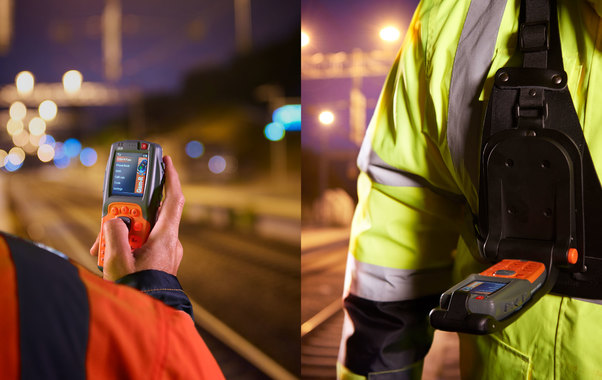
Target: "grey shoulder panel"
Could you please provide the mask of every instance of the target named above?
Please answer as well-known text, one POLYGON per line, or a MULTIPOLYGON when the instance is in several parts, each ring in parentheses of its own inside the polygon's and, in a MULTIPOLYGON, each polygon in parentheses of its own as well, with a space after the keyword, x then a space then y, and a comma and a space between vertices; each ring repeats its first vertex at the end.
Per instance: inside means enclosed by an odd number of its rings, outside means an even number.
POLYGON ((450 86, 447 129, 447 139, 454 167, 459 172, 464 165, 474 185, 478 185, 479 151, 480 153, 482 107, 479 103, 478 99, 491 64, 500 25, 506 5, 507 0, 473 0, 470 5, 455 56, 450 86))

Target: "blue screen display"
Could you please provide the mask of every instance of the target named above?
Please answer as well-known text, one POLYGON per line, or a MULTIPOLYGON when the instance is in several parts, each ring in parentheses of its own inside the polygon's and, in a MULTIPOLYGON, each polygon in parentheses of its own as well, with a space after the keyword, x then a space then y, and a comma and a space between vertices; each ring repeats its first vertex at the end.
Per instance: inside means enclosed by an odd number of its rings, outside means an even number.
POLYGON ((471 293, 484 294, 488 295, 493 293, 499 290, 504 287, 506 283, 495 282, 483 281, 474 281, 458 290, 467 291, 471 293))

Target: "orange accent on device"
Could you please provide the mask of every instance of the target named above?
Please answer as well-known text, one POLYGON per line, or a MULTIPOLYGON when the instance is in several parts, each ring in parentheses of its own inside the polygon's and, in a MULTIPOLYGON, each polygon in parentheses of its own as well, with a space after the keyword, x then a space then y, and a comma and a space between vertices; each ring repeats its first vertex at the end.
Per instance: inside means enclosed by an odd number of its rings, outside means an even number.
POLYGON ((571 264, 576 264, 579 256, 578 251, 576 248, 570 248, 567 253, 567 261, 571 264))
POLYGON ((545 265, 542 263, 533 261, 509 259, 505 259, 480 273, 480 275, 492 277, 514 278, 527 280, 532 283, 539 278, 539 277, 545 270, 545 265))
POLYGON ((142 246, 146 241, 151 229, 150 223, 142 217, 142 211, 140 206, 134 203, 122 202, 114 202, 109 205, 108 209, 112 211, 104 216, 101 221, 101 228, 97 266, 102 267, 104 266, 104 257, 106 249, 106 243, 104 237, 103 228, 105 221, 123 216, 130 219, 130 225, 128 238, 132 251, 142 246), (136 209, 136 213, 130 212, 136 209), (113 211, 115 210, 119 211, 116 213, 113 211))

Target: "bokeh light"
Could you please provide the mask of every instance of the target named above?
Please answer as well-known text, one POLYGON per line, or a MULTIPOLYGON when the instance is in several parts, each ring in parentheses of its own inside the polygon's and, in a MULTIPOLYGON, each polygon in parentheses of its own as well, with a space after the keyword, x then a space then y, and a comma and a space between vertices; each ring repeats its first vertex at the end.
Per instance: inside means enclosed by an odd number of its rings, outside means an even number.
POLYGON ((194 140, 192 141, 191 141, 186 144, 185 151, 188 156, 192 158, 197 158, 203 155, 204 151, 204 147, 202 143, 198 141, 194 140))
POLYGON ((6 158, 8 154, 5 150, 0 149, 0 168, 4 167, 6 158))
POLYGON ((43 142, 42 140, 44 139, 46 135, 45 134, 39 135, 30 134, 29 138, 29 142, 32 146, 37 147, 43 144, 43 142))
POLYGON ((13 135, 12 140, 15 146, 20 147, 22 147, 29 142, 30 135, 26 130, 22 130, 21 133, 13 135))
POLYGON ((56 142, 53 136, 51 135, 46 134, 42 136, 41 137, 39 141, 40 144, 47 144, 53 147, 53 149, 55 148, 56 144, 56 142))
POLYGON ((38 117, 33 117, 29 123, 29 132, 33 135, 40 136, 45 133, 46 129, 46 124, 44 120, 42 118, 38 117))
POLYGON ((37 155, 39 159, 43 162, 47 162, 51 161, 54 157, 55 153, 53 147, 47 144, 44 144, 40 145, 37 151, 37 155))
POLYGON ((13 103, 12 103, 9 109, 9 114, 12 119, 16 120, 20 120, 24 119, 27 113, 27 109, 24 103, 20 102, 21 101, 17 101, 13 103))
POLYGON ((84 166, 88 167, 92 166, 96 163, 97 159, 97 154, 96 152, 93 148, 87 147, 81 151, 80 156, 80 161, 84 166))
POLYGON ((25 153, 23 149, 19 147, 14 147, 9 150, 7 157, 8 161, 9 162, 16 166, 20 165, 24 162, 26 154, 25 153))
POLYGON ((13 135, 18 134, 22 132, 24 128, 23 123, 21 120, 9 119, 7 123, 7 130, 8 134, 12 136, 13 135))
POLYGON ((83 80, 83 76, 79 71, 75 70, 71 70, 66 72, 63 76, 62 80, 64 89, 66 93, 73 94, 78 92, 81 87, 83 80))
POLYGON ((73 138, 70 138, 65 141, 63 146, 65 153, 66 157, 73 158, 79 155, 82 147, 81 143, 77 139, 73 138))
POLYGON ((56 142, 55 147, 54 165, 59 169, 63 169, 69 166, 70 162, 70 158, 65 154, 64 144, 61 142, 56 142))
POLYGON ((57 113, 57 105, 51 100, 46 100, 41 103, 40 104, 38 108, 39 114, 41 118, 47 121, 51 121, 52 120, 56 117, 57 113))
POLYGON ((264 134, 267 139, 271 141, 278 141, 282 139, 284 137, 285 133, 285 129, 283 125, 279 123, 275 122, 271 123, 269 123, 264 129, 264 134))
POLYGON ((303 47, 307 46, 310 42, 310 38, 308 34, 303 31, 301 33, 301 47, 303 47))
POLYGON ((388 42, 392 42, 397 41, 400 37, 401 34, 398 28, 391 26, 387 26, 380 30, 379 34, 381 39, 388 42))
POLYGON ((321 124, 326 125, 330 125, 334 122, 335 118, 333 113, 331 111, 327 110, 325 110, 320 113, 318 118, 321 124))
POLYGON ((301 104, 288 104, 290 105, 285 105, 278 108, 274 111, 272 117, 273 121, 279 123, 283 125, 286 131, 297 131, 301 130, 301 104))
POLYGON ((226 168, 227 164, 225 158, 219 155, 215 155, 209 159, 208 166, 210 171, 215 174, 219 174, 223 172, 226 168))
POLYGON ((15 80, 15 84, 17 88, 18 93, 22 95, 26 95, 32 92, 34 88, 35 81, 34 77, 32 73, 28 71, 22 71, 16 75, 15 80))

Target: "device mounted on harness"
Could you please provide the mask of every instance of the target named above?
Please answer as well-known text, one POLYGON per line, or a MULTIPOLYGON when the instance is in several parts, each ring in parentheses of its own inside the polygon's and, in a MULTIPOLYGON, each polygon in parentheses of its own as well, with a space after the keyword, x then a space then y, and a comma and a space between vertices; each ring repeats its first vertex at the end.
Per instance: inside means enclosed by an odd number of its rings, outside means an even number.
POLYGON ((511 323, 542 296, 550 291, 560 294, 585 298, 602 298, 602 240, 597 237, 602 229, 602 190, 567 85, 567 77, 563 67, 555 0, 523 0, 521 7, 521 21, 518 36, 518 47, 523 54, 523 67, 503 67, 496 73, 483 128, 478 228, 480 255, 490 262, 508 261, 542 263, 545 267, 544 273, 533 282, 524 282, 518 272, 502 269, 481 274, 478 278, 470 277, 443 294, 440 306, 430 313, 431 324, 438 329, 481 334, 493 332, 511 323), (490 293, 478 292, 479 286, 493 289, 506 278, 516 278, 514 282, 490 293))

